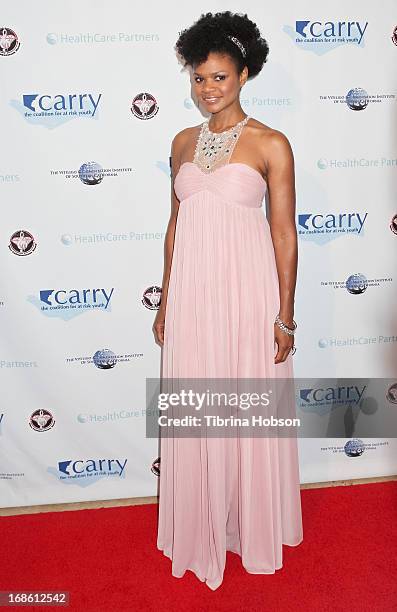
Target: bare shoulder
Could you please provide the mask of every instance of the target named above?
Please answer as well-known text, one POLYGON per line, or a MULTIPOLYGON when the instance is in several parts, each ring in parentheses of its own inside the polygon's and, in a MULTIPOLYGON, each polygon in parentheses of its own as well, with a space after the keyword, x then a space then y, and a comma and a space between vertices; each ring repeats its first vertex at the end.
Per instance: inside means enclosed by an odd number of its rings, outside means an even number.
POLYGON ((256 141, 256 145, 260 151, 261 155, 268 160, 274 156, 292 156, 292 150, 291 145, 287 137, 284 133, 265 124, 251 117, 249 124, 252 129, 252 134, 256 141))
POLYGON ((196 126, 187 127, 178 132, 173 138, 171 146, 172 150, 172 154, 178 157, 183 150, 191 141, 197 137, 197 133, 201 126, 200 124, 196 126))

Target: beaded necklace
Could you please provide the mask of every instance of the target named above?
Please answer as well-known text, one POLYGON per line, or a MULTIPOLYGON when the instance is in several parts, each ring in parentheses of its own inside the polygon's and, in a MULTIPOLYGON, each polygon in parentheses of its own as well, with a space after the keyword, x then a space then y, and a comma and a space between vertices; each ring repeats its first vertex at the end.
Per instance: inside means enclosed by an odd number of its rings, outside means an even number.
POLYGON ((208 173, 220 166, 228 163, 232 155, 235 146, 244 126, 250 117, 247 115, 245 118, 227 130, 219 133, 212 132, 209 128, 209 118, 203 122, 196 145, 193 163, 197 164, 202 171, 208 173))

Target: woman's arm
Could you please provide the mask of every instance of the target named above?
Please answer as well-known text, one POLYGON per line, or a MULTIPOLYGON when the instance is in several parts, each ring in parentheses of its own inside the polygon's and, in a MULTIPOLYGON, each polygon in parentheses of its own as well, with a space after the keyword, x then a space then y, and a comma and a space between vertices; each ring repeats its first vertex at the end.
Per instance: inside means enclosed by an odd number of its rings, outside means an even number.
MULTIPOLYGON (((281 132, 273 131, 267 143, 267 177, 269 193, 269 222, 274 248, 279 282, 280 302, 279 317, 289 327, 293 327, 294 306, 298 256, 297 243, 297 234, 295 220, 295 184, 294 161, 292 150, 289 141, 281 132)), ((293 338, 278 328, 276 339, 281 341, 277 358, 282 361, 286 358, 293 345, 293 338)))
POLYGON ((153 325, 153 329, 156 341, 162 345, 164 341, 164 325, 170 275, 172 260, 176 225, 179 207, 179 201, 176 196, 174 189, 174 180, 180 166, 180 154, 183 137, 181 132, 175 136, 172 142, 171 149, 171 212, 166 232, 164 244, 164 264, 162 284, 162 293, 160 305, 153 325))

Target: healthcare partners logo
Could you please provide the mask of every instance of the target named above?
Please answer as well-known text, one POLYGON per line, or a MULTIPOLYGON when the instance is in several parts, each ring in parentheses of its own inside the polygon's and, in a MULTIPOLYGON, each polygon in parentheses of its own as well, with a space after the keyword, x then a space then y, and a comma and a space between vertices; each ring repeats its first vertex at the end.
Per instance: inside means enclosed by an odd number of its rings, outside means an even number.
POLYGON ((332 239, 345 235, 353 235, 357 236, 363 234, 363 228, 368 216, 368 212, 363 213, 353 212, 345 213, 304 213, 298 214, 298 233, 301 238, 321 244, 325 243, 332 239))
POLYGON ((96 288, 92 289, 44 289, 39 291, 39 298, 36 295, 28 296, 28 301, 34 305, 46 316, 60 318, 64 320, 69 320, 85 312, 94 310, 111 311, 110 303, 114 290, 112 287, 110 291, 103 288, 96 288))
POLYGON ((68 180, 77 178, 85 185, 91 186, 100 184, 105 177, 117 177, 121 174, 127 174, 134 170, 130 167, 119 167, 115 168, 113 167, 103 168, 97 161, 84 162, 78 169, 66 169, 50 170, 50 176, 58 176, 68 180))
POLYGON ((66 358, 66 363, 77 363, 80 365, 93 365, 102 370, 109 370, 114 368, 117 363, 127 363, 137 359, 140 359, 144 357, 143 353, 116 354, 115 352, 107 348, 103 348, 96 351, 93 356, 75 356, 66 358))
POLYGON ((145 407, 140 409, 113 409, 110 411, 103 413, 94 412, 88 413, 80 413, 76 415, 77 422, 82 425, 91 425, 104 424, 121 421, 125 419, 141 418, 147 416, 148 411, 145 407))
POLYGON ((318 342, 318 347, 322 349, 328 349, 350 348, 353 346, 367 348, 375 344, 391 344, 397 341, 397 336, 392 336, 385 334, 380 334, 377 336, 349 336, 342 338, 320 338, 318 342))
POLYGON ((51 32, 46 35, 46 40, 49 45, 66 44, 66 45, 81 44, 103 44, 112 44, 117 43, 121 44, 128 43, 142 43, 159 42, 160 38, 158 33, 142 32, 128 32, 108 33, 105 32, 99 33, 88 32, 84 33, 59 33, 51 32))
POLYGON ((17 52, 20 47, 20 43, 17 34, 12 29, 5 27, 0 27, 0 56, 8 56, 12 55, 17 52))
POLYGON ((22 101, 15 99, 11 100, 10 104, 23 116, 25 120, 34 125, 39 125, 52 129, 64 123, 73 119, 86 118, 97 118, 97 112, 102 94, 83 93, 63 94, 46 93, 27 93, 22 95, 22 101))
POLYGON ((374 345, 379 345, 395 343, 397 342, 397 335, 380 335, 370 337, 362 335, 358 336, 343 337, 341 338, 335 337, 327 338, 323 337, 318 340, 318 347, 322 349, 326 349, 328 348, 333 349, 357 347, 368 347, 374 345))
POLYGON ((0 369, 7 369, 16 368, 20 369, 35 368, 39 367, 37 361, 31 361, 19 359, 17 361, 16 359, 10 360, 4 358, 0 360, 0 369))
POLYGON ((338 159, 321 157, 317 162, 317 168, 321 170, 357 169, 359 168, 363 169, 376 168, 380 169, 389 168, 397 168, 397 158, 384 157, 374 158, 344 158, 338 159))
POLYGON ((341 45, 348 44, 353 44, 362 47, 364 46, 364 36, 368 26, 368 22, 352 21, 328 21, 306 20, 296 20, 294 29, 291 25, 284 25, 283 30, 299 48, 307 51, 311 51, 318 55, 322 55, 341 45))
POLYGON ((320 95, 319 98, 320 102, 332 102, 335 104, 343 104, 349 109, 355 111, 361 111, 367 108, 369 104, 379 104, 385 102, 395 102, 397 98, 395 93, 369 93, 364 89, 360 87, 351 88, 345 95, 320 95))
POLYGON ((73 234, 65 233, 60 236, 60 240, 63 245, 68 247, 75 246, 100 246, 112 244, 121 244, 127 241, 143 242, 146 241, 155 241, 164 240, 165 232, 150 232, 132 231, 127 232, 121 231, 117 233, 112 231, 108 232, 87 234, 73 234))
POLYGON ((384 283, 392 282, 393 278, 377 278, 367 279, 363 273, 356 273, 351 275, 344 281, 320 281, 320 286, 325 287, 331 287, 338 290, 339 288, 346 289, 351 295, 359 295, 365 292, 368 287, 380 287, 384 283))
MULTIPOLYGON (((251 108, 255 109, 265 107, 269 110, 279 111, 288 110, 295 105, 294 98, 283 96, 252 96, 246 98, 240 97, 240 103, 243 108, 248 110, 251 108)), ((184 106, 187 110, 196 109, 194 102, 189 97, 183 101, 184 106)))
POLYGON ((0 185, 11 184, 15 184, 20 182, 21 180, 21 175, 17 174, 3 173, 0 169, 0 185))
POLYGON ((57 477, 59 481, 69 484, 76 484, 83 487, 88 486, 102 478, 107 477, 125 477, 125 469, 127 462, 126 458, 121 460, 116 458, 108 459, 99 458, 101 459, 93 459, 63 460, 58 462, 58 468, 49 467, 48 471, 57 477))

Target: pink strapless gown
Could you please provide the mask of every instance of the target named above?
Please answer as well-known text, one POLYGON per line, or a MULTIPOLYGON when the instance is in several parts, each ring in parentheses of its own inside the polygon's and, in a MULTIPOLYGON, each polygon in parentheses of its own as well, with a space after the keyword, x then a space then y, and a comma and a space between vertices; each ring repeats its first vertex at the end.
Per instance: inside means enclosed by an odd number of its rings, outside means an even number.
MULTIPOLYGON (((243 163, 230 163, 206 175, 194 162, 184 162, 174 181, 175 192, 180 202, 176 230, 166 312, 162 368, 162 377, 169 378, 207 377, 212 378, 289 378, 294 375, 291 353, 285 362, 275 365, 274 320, 279 308, 278 276, 269 225, 262 206, 267 184, 256 170, 243 163)), ((250 574, 271 574, 282 567, 282 544, 296 546, 303 540, 297 438, 198 438, 161 438, 161 451, 157 548, 172 560, 172 576, 182 577, 188 568, 214 591, 222 584, 227 549, 241 556, 242 564, 250 574)))

